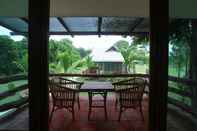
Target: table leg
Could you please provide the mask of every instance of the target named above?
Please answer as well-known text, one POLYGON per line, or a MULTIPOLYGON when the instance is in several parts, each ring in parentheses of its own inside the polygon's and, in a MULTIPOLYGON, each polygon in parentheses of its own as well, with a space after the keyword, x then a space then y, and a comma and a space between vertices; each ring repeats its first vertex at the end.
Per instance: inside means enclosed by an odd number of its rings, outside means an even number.
POLYGON ((91 111, 92 103, 92 93, 90 92, 88 92, 89 102, 89 109, 88 116, 88 120, 90 120, 91 111))
POLYGON ((105 116, 106 121, 108 119, 107 112, 107 104, 106 106, 107 98, 107 92, 104 92, 104 104, 105 116))

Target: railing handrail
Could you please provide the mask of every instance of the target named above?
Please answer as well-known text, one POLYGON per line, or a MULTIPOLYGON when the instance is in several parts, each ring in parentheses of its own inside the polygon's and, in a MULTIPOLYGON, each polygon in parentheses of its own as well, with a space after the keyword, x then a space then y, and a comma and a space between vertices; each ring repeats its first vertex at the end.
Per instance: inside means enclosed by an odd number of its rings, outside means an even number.
POLYGON ((0 77, 0 84, 2 84, 10 82, 19 80, 23 80, 27 79, 27 74, 17 74, 13 75, 0 77))
POLYGON ((0 91, 0 100, 4 99, 10 96, 15 95, 16 92, 21 91, 27 89, 28 89, 28 84, 25 84, 18 86, 11 90, 7 90, 7 91, 1 93, 0 91))
POLYGON ((139 74, 141 73, 137 74, 90 74, 92 73, 86 74, 77 74, 69 73, 71 74, 67 73, 59 73, 57 74, 50 74, 50 76, 55 76, 70 77, 149 77, 149 74, 139 74))
POLYGON ((190 79, 186 78, 180 78, 172 76, 168 76, 168 80, 175 82, 181 83, 184 84, 191 86, 197 86, 197 81, 195 80, 190 79))
MULTIPOLYGON (((142 77, 149 78, 150 75, 148 74, 74 74, 60 73, 58 74, 51 74, 48 76, 52 76, 69 77, 113 77, 111 78, 118 77, 142 77)), ((2 84, 7 83, 12 81, 23 80, 27 79, 27 74, 15 74, 17 75, 13 75, 4 77, 0 77, 0 84, 2 84)), ((197 86, 197 81, 189 79, 184 78, 180 78, 172 76, 168 76, 168 80, 171 81, 183 84, 190 86, 197 86)), ((17 108, 27 103, 28 101, 28 99, 23 99, 25 100, 20 100, 8 103, 4 105, 1 105, 0 108, 1 111, 6 110, 12 108, 17 108)), ((28 84, 23 84, 25 85, 21 85, 12 90, 1 93, 0 94, 0 98, 3 99, 10 96, 15 93, 17 92, 28 88, 28 84)), ((171 104, 175 104, 177 106, 182 108, 188 112, 189 112, 193 113, 189 106, 185 106, 183 102, 182 104, 173 100, 169 99, 171 104)), ((169 91, 180 94, 180 95, 188 97, 191 97, 192 94, 189 92, 183 92, 176 89, 170 89, 169 87, 169 91)))

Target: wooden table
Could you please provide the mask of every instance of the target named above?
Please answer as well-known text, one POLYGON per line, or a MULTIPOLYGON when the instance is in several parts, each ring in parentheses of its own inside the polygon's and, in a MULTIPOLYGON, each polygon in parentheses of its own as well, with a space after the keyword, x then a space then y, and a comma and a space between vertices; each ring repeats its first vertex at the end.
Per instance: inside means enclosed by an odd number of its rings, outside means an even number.
POLYGON ((112 86, 111 82, 101 81, 89 81, 85 82, 82 86, 81 85, 80 92, 88 92, 89 101, 89 105, 88 120, 90 120, 91 110, 93 108, 104 108, 105 112, 105 119, 107 119, 107 110, 106 103, 107 97, 107 93, 110 92, 114 91, 113 84, 112 86), (94 95, 97 95, 98 94, 103 96, 103 99, 104 105, 92 105, 93 99, 92 99, 94 95))
POLYGON ((101 81, 86 81, 88 82, 83 82, 85 83, 81 86, 80 91, 81 92, 100 92, 98 91, 104 92, 102 91, 110 92, 114 91, 114 90, 113 86, 111 82, 101 81))

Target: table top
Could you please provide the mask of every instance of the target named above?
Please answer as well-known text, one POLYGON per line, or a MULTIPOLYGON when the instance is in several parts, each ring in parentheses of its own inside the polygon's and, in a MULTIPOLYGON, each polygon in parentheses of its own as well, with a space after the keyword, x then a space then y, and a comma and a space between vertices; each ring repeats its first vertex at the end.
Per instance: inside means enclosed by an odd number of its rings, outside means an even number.
POLYGON ((81 86, 80 91, 83 91, 81 92, 86 91, 84 92, 89 91, 113 91, 114 90, 113 86, 111 82, 101 81, 86 81, 88 82, 83 82, 85 83, 81 86))

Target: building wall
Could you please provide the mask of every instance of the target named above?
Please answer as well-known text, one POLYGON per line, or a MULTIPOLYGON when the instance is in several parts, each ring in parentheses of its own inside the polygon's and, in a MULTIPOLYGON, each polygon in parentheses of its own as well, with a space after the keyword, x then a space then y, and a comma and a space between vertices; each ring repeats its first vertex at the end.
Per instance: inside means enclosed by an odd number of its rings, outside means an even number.
POLYGON ((99 71, 101 74, 104 73, 126 73, 126 66, 121 62, 96 62, 97 65, 99 69, 99 71))

